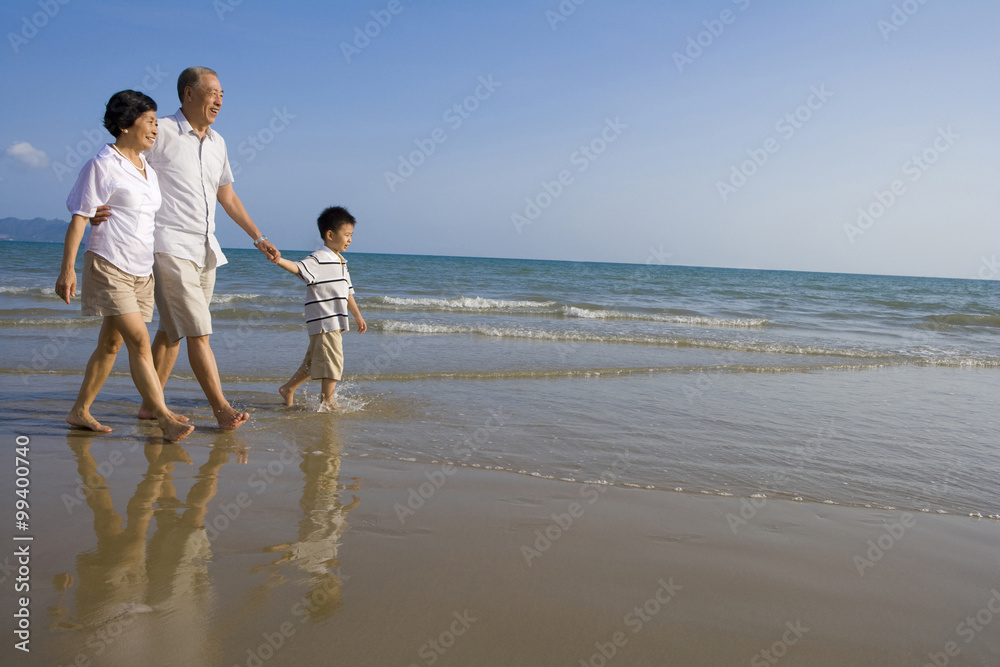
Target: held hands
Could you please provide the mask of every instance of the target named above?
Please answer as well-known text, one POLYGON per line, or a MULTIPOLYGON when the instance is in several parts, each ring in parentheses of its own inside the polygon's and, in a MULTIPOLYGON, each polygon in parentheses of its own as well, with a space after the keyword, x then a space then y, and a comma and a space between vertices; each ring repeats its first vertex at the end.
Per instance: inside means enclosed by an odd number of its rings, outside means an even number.
POLYGON ((111 215, 111 211, 110 206, 106 205, 96 207, 96 213, 90 220, 90 224, 96 226, 107 220, 111 215))
POLYGON ((277 261, 281 256, 280 252, 268 239, 264 239, 257 245, 257 249, 261 251, 272 263, 277 263, 277 261))
POLYGON ((76 295, 77 280, 75 270, 76 269, 70 268, 61 271, 56 283, 55 290, 56 294, 68 304, 70 303, 70 298, 76 295))

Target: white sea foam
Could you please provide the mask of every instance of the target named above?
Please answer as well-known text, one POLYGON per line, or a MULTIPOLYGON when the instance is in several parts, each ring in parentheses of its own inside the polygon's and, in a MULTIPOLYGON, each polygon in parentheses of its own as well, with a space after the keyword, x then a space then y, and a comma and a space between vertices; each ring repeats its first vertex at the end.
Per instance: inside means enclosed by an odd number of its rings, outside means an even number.
POLYGON ((695 315, 629 312, 592 307, 561 305, 555 301, 506 300, 464 296, 449 299, 427 298, 408 298, 385 296, 366 298, 362 303, 367 308, 375 310, 418 311, 426 312, 489 313, 505 314, 518 313, 534 313, 583 319, 643 321, 692 326, 734 328, 764 328, 768 322, 763 318, 723 318, 695 315))

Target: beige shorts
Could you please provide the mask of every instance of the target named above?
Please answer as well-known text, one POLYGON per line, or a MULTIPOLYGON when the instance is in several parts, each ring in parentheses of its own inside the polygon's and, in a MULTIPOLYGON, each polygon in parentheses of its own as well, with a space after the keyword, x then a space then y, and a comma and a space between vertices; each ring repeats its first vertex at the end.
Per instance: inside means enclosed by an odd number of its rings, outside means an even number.
POLYGON ((199 268, 195 262, 163 253, 154 253, 155 301, 159 316, 158 330, 165 332, 172 343, 182 338, 208 335, 213 333, 209 308, 214 290, 216 271, 214 253, 208 252, 205 267, 199 268))
POLYGON ((310 375, 312 379, 330 379, 339 381, 342 377, 344 361, 341 332, 336 331, 311 335, 309 347, 299 371, 310 375))
POLYGON ((137 312, 141 314, 144 322, 151 322, 153 310, 154 278, 152 275, 143 277, 134 276, 123 271, 103 257, 87 250, 85 254, 81 283, 82 314, 86 316, 116 316, 137 312))

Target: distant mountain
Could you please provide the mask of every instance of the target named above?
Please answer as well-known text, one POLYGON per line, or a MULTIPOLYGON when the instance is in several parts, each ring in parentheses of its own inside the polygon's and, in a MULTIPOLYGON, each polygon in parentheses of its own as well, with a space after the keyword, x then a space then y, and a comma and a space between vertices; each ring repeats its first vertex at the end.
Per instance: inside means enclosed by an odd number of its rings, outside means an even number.
POLYGON ((0 240, 62 243, 64 241, 69 221, 59 220, 50 220, 39 218, 28 220, 9 217, 0 219, 0 240))

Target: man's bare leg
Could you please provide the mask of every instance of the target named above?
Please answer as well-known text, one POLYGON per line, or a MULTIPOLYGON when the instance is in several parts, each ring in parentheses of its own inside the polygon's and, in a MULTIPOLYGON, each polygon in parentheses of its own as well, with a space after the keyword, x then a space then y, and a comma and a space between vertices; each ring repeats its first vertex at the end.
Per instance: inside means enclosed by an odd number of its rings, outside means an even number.
POLYGON ((220 428, 227 430, 233 430, 243 425, 249 418, 249 413, 237 412, 226 399, 222 391, 221 384, 215 359, 209 343, 209 335, 195 337, 188 337, 187 341, 189 362, 211 406, 216 417, 220 428))
POLYGON ((123 340, 110 319, 106 317, 103 321, 96 347, 87 364, 84 379, 75 402, 66 420, 70 425, 103 433, 112 432, 111 428, 102 424, 90 414, 90 407, 110 374, 123 340))
MULTIPOLYGON (((152 341, 152 356, 157 376, 160 382, 161 390, 165 390, 165 386, 171 374, 179 353, 180 341, 171 342, 165 331, 159 330, 152 341)), ((138 419, 156 419, 156 414, 150 405, 144 400, 138 412, 138 419)), ((176 418, 183 422, 187 422, 188 418, 181 414, 170 413, 176 418)))

